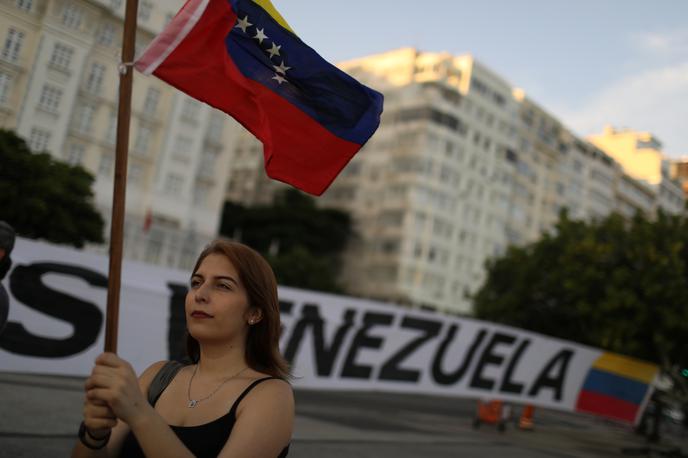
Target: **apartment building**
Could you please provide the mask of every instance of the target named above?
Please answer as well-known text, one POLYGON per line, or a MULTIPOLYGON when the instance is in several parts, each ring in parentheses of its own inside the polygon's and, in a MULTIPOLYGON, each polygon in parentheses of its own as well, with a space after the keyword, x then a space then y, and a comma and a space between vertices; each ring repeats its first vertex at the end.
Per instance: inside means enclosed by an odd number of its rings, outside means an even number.
POLYGON ((625 174, 637 182, 632 185, 627 182, 623 187, 624 201, 632 193, 637 200, 645 201, 644 206, 648 208, 650 214, 660 208, 666 213, 677 214, 684 212, 685 199, 680 180, 672 176, 672 161, 662 153, 662 144, 652 133, 635 131, 631 129, 616 129, 608 125, 601 134, 588 136, 588 140, 606 152, 619 163, 625 174), (640 191, 640 187, 646 188, 640 191))
MULTIPOLYGON (((469 55, 455 56, 445 53, 428 53, 406 48, 341 63, 341 69, 385 94, 385 106, 379 130, 318 200, 319 205, 340 208, 353 214, 357 236, 347 253, 341 279, 349 291, 361 296, 392 301, 403 305, 457 313, 469 313, 471 305, 469 297, 483 283, 485 260, 503 253, 507 246, 533 242, 552 229, 563 209, 574 219, 599 219, 614 211, 630 216, 639 211, 652 215, 660 206, 676 213, 684 203, 676 199, 676 182, 660 179, 661 186, 653 185, 625 167, 606 147, 576 137, 560 120, 469 55)), ((248 134, 241 134, 233 158, 226 198, 247 204, 268 203, 283 184, 265 179, 261 145, 248 134)), ((666 168, 661 161, 653 164, 666 168)))
MULTIPOLYGON (((111 214, 121 43, 125 0, 1 0, 0 6, 0 66, 0 127, 17 130, 33 151, 45 151, 71 164, 81 164, 96 176, 95 203, 108 222, 111 214)), ((125 227, 125 257, 170 266, 188 267, 203 245, 216 235, 226 186, 229 155, 236 123, 227 116, 190 98, 158 79, 134 73, 125 227)), ((182 4, 182 0, 141 0, 138 12, 137 51, 143 49, 173 16, 182 4)), ((91 248, 106 251, 105 246, 91 248)))
POLYGON ((688 196, 688 160, 684 157, 681 158, 670 160, 669 169, 669 173, 671 178, 677 181, 681 184, 683 190, 684 196, 688 196))

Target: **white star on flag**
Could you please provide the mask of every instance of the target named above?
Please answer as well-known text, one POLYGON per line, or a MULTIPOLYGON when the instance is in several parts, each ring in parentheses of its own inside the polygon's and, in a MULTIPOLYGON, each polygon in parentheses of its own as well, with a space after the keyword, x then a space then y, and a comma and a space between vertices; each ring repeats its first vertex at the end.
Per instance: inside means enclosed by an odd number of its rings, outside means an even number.
POLYGON ((286 64, 282 61, 279 66, 273 65, 274 68, 277 73, 281 73, 282 75, 286 75, 286 71, 292 68, 284 65, 286 64))
POLYGON ((268 36, 264 34, 264 29, 257 29, 257 33, 253 38, 258 40, 261 45, 263 41, 263 40, 268 38, 268 36))
POLYGON ((248 16, 246 15, 243 19, 239 19, 235 28, 239 28, 243 31, 242 32, 246 33, 246 29, 253 24, 248 21, 248 16))
POLYGON ((280 56, 279 49, 280 51, 281 45, 276 45, 276 43, 273 43, 271 49, 267 50, 268 53, 270 58, 274 57, 276 54, 276 56, 280 56))
POLYGON ((281 85, 282 83, 287 81, 285 78, 278 74, 275 74, 272 79, 277 80, 277 82, 281 85))

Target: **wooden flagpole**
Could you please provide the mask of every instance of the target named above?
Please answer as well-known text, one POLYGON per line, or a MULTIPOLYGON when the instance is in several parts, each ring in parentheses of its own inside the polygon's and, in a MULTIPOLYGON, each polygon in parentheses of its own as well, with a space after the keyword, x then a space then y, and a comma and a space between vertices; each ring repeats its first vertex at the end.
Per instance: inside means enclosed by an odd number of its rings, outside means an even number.
POLYGON ((123 232, 126 196, 126 182, 132 93, 133 83, 133 62, 135 51, 135 45, 137 22, 138 0, 127 0, 126 4, 125 13, 120 70, 119 94, 113 199, 111 223, 106 324, 104 351, 117 353, 117 341, 121 276, 121 269, 123 250, 123 232))

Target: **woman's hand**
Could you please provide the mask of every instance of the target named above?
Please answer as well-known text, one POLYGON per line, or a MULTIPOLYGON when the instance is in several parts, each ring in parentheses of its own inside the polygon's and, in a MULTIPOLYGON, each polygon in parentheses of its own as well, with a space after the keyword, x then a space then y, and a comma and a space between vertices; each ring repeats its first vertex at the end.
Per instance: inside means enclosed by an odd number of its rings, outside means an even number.
MULTIPOLYGON (((102 353, 95 361, 96 365, 86 383, 86 396, 85 419, 87 408, 90 413, 94 429, 103 429, 95 425, 110 426, 105 420, 110 412, 129 425, 146 411, 149 407, 148 403, 140 389, 136 375, 130 364, 113 353, 102 353)), ((91 430, 90 425, 86 423, 87 427, 91 430)))
POLYGON ((84 423, 91 437, 95 439, 101 438, 105 438, 110 430, 115 427, 117 423, 117 419, 115 415, 105 402, 97 400, 91 400, 86 398, 83 411, 84 423))

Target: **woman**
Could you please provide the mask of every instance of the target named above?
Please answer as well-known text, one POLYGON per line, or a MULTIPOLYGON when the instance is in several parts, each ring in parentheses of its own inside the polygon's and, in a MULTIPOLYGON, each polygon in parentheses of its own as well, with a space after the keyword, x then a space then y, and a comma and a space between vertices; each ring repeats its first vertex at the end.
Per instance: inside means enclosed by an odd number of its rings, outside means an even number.
POLYGON ((291 436, 294 413, 293 392, 287 382, 288 368, 278 349, 280 326, 276 280, 268 263, 253 250, 239 243, 219 240, 209 245, 200 255, 193 270, 185 304, 188 331, 187 348, 192 364, 184 366, 178 363, 163 361, 150 365, 137 380, 130 364, 111 353, 101 353, 85 386, 84 419, 72 457, 190 457, 194 456, 245 457, 286 457, 291 436))

